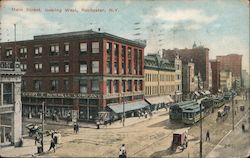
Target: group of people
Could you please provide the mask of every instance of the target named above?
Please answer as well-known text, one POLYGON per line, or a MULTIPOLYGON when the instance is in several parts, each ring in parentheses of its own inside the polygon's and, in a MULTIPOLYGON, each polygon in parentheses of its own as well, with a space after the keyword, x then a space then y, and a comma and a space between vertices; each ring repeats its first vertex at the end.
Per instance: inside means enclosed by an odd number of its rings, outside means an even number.
POLYGON ((119 158, 126 158, 127 156, 126 147, 125 149, 125 144, 122 144, 122 145, 119 151, 119 158))
POLYGON ((138 116, 140 120, 140 117, 144 117, 147 118, 149 114, 149 117, 152 117, 152 112, 150 111, 144 111, 144 112, 139 110, 138 112, 138 116))

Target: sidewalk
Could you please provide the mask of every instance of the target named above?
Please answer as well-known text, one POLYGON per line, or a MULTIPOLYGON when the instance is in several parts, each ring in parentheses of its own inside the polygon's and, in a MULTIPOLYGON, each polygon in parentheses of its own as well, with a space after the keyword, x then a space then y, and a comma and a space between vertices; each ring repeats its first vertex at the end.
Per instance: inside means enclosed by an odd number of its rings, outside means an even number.
MULTIPOLYGON (((128 126, 139 123, 140 122, 150 119, 149 115, 146 119, 145 117, 140 117, 140 120, 139 117, 130 117, 125 119, 125 126, 128 126)), ((73 126, 73 122, 69 122, 67 125, 67 122, 63 120, 55 121, 53 121, 49 119, 45 119, 45 124, 52 125, 72 126, 73 126)), ((121 128, 123 127, 123 123, 119 120, 112 122, 111 126, 110 124, 105 125, 101 125, 100 128, 117 128, 121 128)), ((80 128, 97 128, 96 124, 95 123, 85 122, 78 122, 80 128)), ((29 118, 23 118, 23 121, 32 123, 36 123, 40 124, 41 123, 41 119, 37 118, 27 119, 29 118)), ((161 109, 157 111, 155 111, 154 110, 153 115, 152 117, 162 114, 166 113, 166 109, 161 109)))
MULTIPOLYGON (((34 140, 29 138, 25 138, 24 141, 23 147, 16 147, 12 146, 4 147, 0 149, 0 157, 32 157, 40 155, 37 152, 37 147, 34 140)), ((50 137, 45 137, 44 140, 44 149, 45 153, 47 153, 50 145, 50 137)), ((57 146, 60 147, 60 145, 57 146)))

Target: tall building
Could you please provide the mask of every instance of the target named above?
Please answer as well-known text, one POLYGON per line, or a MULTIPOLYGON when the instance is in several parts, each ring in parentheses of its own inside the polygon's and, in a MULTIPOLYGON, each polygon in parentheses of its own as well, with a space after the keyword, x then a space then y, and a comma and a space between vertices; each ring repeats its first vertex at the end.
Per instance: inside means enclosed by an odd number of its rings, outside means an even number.
POLYGON ((100 111, 109 110, 118 114, 123 107, 123 101, 127 102, 126 105, 131 107, 124 110, 134 110, 138 108, 137 104, 144 105, 144 53, 145 43, 137 42, 107 33, 95 32, 91 30, 88 31, 72 32, 66 33, 34 36, 34 40, 20 41, 16 42, 16 47, 14 42, 1 43, 1 58, 5 60, 12 60, 16 56, 20 59, 21 65, 21 69, 26 72, 22 81, 22 88, 23 114, 27 116, 29 114, 36 116, 41 109, 42 102, 45 101, 46 116, 56 115, 60 118, 64 118, 71 114, 78 115, 79 119, 94 120, 100 111), (16 48, 16 53, 14 53, 14 48, 16 48))
POLYGON ((22 112, 21 91, 21 76, 25 73, 21 72, 21 71, 19 62, 5 61, 0 61, 0 145, 3 144, 5 145, 10 144, 17 146, 19 142, 22 137, 22 112))
POLYGON ((220 74, 220 87, 223 91, 227 91, 232 89, 232 73, 229 71, 221 71, 220 74))
POLYGON ((220 60, 220 65, 221 65, 220 67, 221 71, 231 71, 232 73, 233 80, 241 80, 242 78, 242 55, 234 54, 229 54, 227 55, 221 56, 217 56, 216 58, 219 62, 220 60))
POLYGON ((160 107, 165 105, 165 104, 174 101, 171 97, 175 98, 176 85, 175 80, 175 68, 174 64, 165 59, 163 59, 157 54, 152 54, 145 56, 145 63, 144 67, 145 71, 145 86, 144 90, 145 98, 151 105, 154 105, 152 110, 156 110, 154 108, 160 107))
POLYGON ((219 91, 220 87, 220 62, 217 60, 210 60, 212 73, 212 93, 217 93, 219 91))
POLYGON ((195 66, 193 62, 189 62, 186 64, 182 63, 182 91, 184 96, 183 97, 185 96, 186 99, 190 99, 192 94, 195 90, 197 90, 195 85, 194 78, 194 68, 195 66))
POLYGON ((183 49, 165 50, 163 48, 163 58, 169 59, 174 58, 177 53, 179 54, 180 58, 183 63, 187 63, 192 60, 195 65, 195 75, 198 75, 199 71, 201 75, 201 78, 204 84, 203 87, 206 89, 208 89, 209 79, 209 49, 202 46, 197 47, 196 44, 194 44, 192 49, 183 49))

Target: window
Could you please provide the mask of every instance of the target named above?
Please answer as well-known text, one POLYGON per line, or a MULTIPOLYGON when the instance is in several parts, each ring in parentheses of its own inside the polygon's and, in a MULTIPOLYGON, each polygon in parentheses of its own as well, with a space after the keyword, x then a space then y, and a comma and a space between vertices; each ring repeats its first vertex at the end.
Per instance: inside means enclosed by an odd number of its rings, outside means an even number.
POLYGON ((134 49, 134 74, 137 74, 138 58, 137 60, 138 54, 138 49, 134 49))
POLYGON ((116 61, 114 64, 114 73, 117 74, 118 74, 118 63, 116 61))
POLYGON ((109 57, 112 51, 112 43, 111 42, 107 42, 106 45, 106 49, 108 56, 109 57))
POLYGON ((43 55, 42 54, 42 47, 40 45, 39 47, 35 47, 34 51, 36 52, 34 52, 36 57, 39 56, 43 55))
POLYGON ((116 44, 114 45, 114 49, 115 61, 117 61, 119 57, 119 46, 120 45, 116 44))
POLYGON ((134 91, 138 91, 137 84, 137 80, 134 80, 134 91))
POLYGON ((50 48, 50 56, 55 56, 59 55, 59 45, 51 45, 50 48))
POLYGON ((126 59, 125 61, 126 51, 126 47, 124 46, 122 46, 122 74, 125 74, 125 65, 126 59))
POLYGON ((87 43, 80 43, 80 52, 82 53, 86 53, 87 51, 87 43))
POLYGON ((92 73, 99 73, 99 61, 92 61, 92 73))
POLYGON ((7 58, 12 56, 13 52, 12 49, 8 49, 7 51, 6 49, 6 56, 7 58))
POLYGON ((92 42, 92 53, 99 53, 99 42, 92 42))
POLYGON ((50 65, 50 69, 51 73, 58 73, 59 71, 59 64, 57 63, 51 63, 50 65))
POLYGON ((92 89, 91 87, 92 92, 99 92, 99 81, 97 80, 92 80, 92 85, 91 83, 92 87, 92 89))
POLYGON ((131 52, 131 48, 128 48, 128 66, 129 72, 127 73, 132 74, 132 63, 131 52))
POLYGON ((87 63, 83 62, 81 62, 80 65, 80 73, 87 73, 87 63))
POLYGON ((24 80, 22 80, 21 85, 21 90, 25 90, 26 85, 26 81, 24 80))
POLYGON ((69 90, 69 80, 64 80, 64 90, 67 91, 69 90))
POLYGON ((66 62, 64 64, 64 72, 69 72, 69 64, 70 63, 66 62))
POLYGON ((3 103, 6 104, 13 104, 14 100, 13 102, 13 83, 4 83, 3 86, 3 103))
POLYGON ((64 44, 64 51, 67 52, 69 51, 69 44, 64 44))
POLYGON ((125 92, 126 92, 126 80, 122 80, 122 91, 125 92))
POLYGON ((143 70, 142 66, 143 68, 142 63, 142 59, 143 61, 142 56, 143 58, 142 50, 139 50, 139 55, 138 53, 139 57, 139 75, 142 75, 142 68, 143 70))
POLYGON ((128 91, 132 91, 132 80, 128 80, 128 91))
POLYGON ((22 71, 28 70, 27 69, 27 64, 20 64, 20 67, 22 71))
POLYGON ((59 84, 58 80, 51 80, 51 90, 53 91, 57 91, 58 90, 58 86, 59 84))
POLYGON ((119 92, 119 80, 114 80, 114 92, 117 93, 119 92))
POLYGON ((111 93, 111 80, 107 80, 106 82, 107 88, 106 86, 106 91, 107 93, 111 93))
POLYGON ((80 93, 87 93, 87 81, 85 80, 81 80, 79 81, 79 85, 80 89, 79 87, 80 93))
POLYGON ((140 80, 139 83, 139 90, 142 91, 143 87, 143 80, 140 80))
POLYGON ((37 91, 41 91, 42 83, 42 81, 40 80, 34 80, 34 90, 37 91))
POLYGON ((35 63, 34 66, 35 67, 35 71, 41 71, 42 69, 42 63, 35 63))
POLYGON ((111 74, 111 66, 112 66, 110 61, 107 61, 107 65, 106 66, 107 70, 106 70, 108 74, 111 74))
POLYGON ((20 49, 20 57, 23 58, 27 58, 27 48, 25 47, 21 48, 20 49))

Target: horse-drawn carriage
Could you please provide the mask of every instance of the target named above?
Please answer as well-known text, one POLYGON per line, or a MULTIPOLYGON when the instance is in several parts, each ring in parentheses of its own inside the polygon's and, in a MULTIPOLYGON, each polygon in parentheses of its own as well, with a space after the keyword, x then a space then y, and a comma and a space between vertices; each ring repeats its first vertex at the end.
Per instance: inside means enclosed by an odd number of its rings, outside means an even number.
POLYGON ((174 131, 173 136, 173 138, 171 146, 172 151, 176 151, 177 149, 178 148, 183 151, 183 150, 187 148, 188 144, 188 140, 187 138, 188 134, 187 130, 181 129, 174 131))
POLYGON ((31 124, 27 124, 25 127, 29 130, 28 132, 30 137, 32 137, 36 135, 37 134, 41 134, 42 132, 42 130, 40 126, 39 125, 30 123, 31 124))

